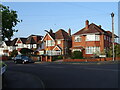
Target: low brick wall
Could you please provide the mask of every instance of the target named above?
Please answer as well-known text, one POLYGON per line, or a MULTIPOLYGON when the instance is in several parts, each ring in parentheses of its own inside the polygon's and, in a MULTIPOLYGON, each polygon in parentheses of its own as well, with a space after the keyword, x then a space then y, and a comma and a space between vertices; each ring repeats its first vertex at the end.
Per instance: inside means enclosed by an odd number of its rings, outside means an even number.
MULTIPOLYGON (((85 59, 65 59, 62 61, 67 62, 84 62, 88 61, 92 62, 99 61, 112 61, 114 59, 111 57, 109 58, 97 58, 85 59)), ((120 57, 116 57, 115 60, 120 60, 120 57)))
POLYGON ((40 57, 31 56, 30 58, 34 61, 39 61, 40 59, 40 57))
POLYGON ((8 56, 2 56, 1 55, 0 60, 4 60, 2 61, 7 60, 8 60, 8 56))

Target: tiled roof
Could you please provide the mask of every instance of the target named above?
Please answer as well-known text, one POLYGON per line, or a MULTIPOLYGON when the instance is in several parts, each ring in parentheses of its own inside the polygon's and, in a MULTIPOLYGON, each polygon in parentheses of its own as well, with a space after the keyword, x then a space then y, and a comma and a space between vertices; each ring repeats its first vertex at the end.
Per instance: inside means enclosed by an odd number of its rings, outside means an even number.
POLYGON ((11 45, 11 46, 15 46, 15 44, 18 38, 16 38, 12 40, 11 45))
POLYGON ((70 37, 67 32, 62 29, 58 30, 55 34, 55 39, 65 39, 70 40, 70 37))
POLYGON ((12 41, 5 41, 5 42, 7 46, 11 46, 12 41))
POLYGON ((26 43, 29 44, 40 44, 42 42, 40 42, 43 37, 44 36, 35 35, 31 35, 27 38, 26 43), (37 37, 36 42, 33 37, 35 37, 33 36, 37 37))
POLYGON ((30 37, 26 40, 26 44, 36 44, 38 42, 34 42, 36 41, 31 37, 30 37))
MULTIPOLYGON (((106 31, 109 35, 110 36, 112 37, 112 32, 108 31, 106 31)), ((120 38, 118 36, 114 34, 115 36, 115 38, 120 38)))
POLYGON ((93 23, 91 23, 88 28, 88 29, 83 28, 83 29, 80 30, 74 34, 73 35, 88 34, 89 33, 103 33, 103 31, 106 35, 107 33, 107 32, 98 26, 93 23))
POLYGON ((23 43, 24 45, 26 42, 27 38, 20 38, 20 39, 23 43))

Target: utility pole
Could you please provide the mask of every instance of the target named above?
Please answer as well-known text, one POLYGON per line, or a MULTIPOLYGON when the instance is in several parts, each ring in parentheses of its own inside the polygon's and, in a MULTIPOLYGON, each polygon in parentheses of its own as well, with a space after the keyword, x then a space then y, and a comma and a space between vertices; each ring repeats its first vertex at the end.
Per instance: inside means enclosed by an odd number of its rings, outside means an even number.
POLYGON ((112 19, 112 40, 113 52, 113 62, 114 60, 114 56, 115 58, 114 53, 114 13, 112 11, 111 15, 112 19))

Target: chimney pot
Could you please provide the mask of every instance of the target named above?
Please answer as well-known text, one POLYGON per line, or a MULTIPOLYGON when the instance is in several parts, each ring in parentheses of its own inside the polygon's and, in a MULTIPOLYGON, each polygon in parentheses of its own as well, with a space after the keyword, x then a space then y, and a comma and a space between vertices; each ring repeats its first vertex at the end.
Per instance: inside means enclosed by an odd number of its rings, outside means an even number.
POLYGON ((88 29, 89 25, 89 21, 87 19, 86 22, 86 27, 84 28, 88 29))
POLYGON ((53 33, 52 29, 50 29, 50 33, 53 33))
POLYGON ((99 25, 100 28, 103 26, 99 25))
POLYGON ((71 29, 69 27, 68 31, 68 35, 71 36, 71 29))

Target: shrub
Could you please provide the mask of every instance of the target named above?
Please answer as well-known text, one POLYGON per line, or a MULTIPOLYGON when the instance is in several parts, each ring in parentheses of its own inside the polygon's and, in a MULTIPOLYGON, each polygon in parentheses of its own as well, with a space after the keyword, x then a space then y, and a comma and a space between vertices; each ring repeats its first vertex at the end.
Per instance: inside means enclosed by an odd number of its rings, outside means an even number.
POLYGON ((10 54, 10 57, 16 57, 14 56, 18 55, 18 51, 17 50, 13 50, 10 54))
POLYGON ((63 56, 58 56, 57 59, 63 59, 63 56))
POLYGON ((78 51, 74 51, 72 54, 72 59, 82 59, 83 57, 82 52, 78 51))

